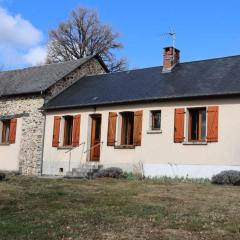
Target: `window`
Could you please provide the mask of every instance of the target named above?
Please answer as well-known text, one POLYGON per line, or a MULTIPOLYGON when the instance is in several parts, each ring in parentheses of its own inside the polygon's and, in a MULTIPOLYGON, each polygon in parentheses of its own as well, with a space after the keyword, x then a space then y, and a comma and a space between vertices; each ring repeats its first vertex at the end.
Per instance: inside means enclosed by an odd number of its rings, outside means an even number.
POLYGON ((161 111, 151 111, 151 130, 160 130, 161 128, 161 111))
POLYGON ((80 134, 80 127, 81 117, 80 115, 76 115, 72 116, 68 115, 66 116, 54 116, 53 129, 52 147, 67 147, 67 148, 71 147, 75 147, 79 146, 80 134))
POLYGON ((206 141, 206 108, 195 108, 193 109, 188 109, 189 113, 188 136, 188 141, 206 141))
POLYGON ((10 120, 2 120, 1 123, 1 139, 0 143, 2 144, 6 144, 9 143, 10 137, 10 120))
POLYGON ((122 118, 122 122, 121 139, 121 145, 133 145, 133 141, 134 121, 134 112, 124 112, 122 113, 121 114, 122 118))
POLYGON ((73 123, 73 116, 65 116, 64 119, 64 133, 63 142, 63 146, 68 146, 72 145, 72 139, 73 123))

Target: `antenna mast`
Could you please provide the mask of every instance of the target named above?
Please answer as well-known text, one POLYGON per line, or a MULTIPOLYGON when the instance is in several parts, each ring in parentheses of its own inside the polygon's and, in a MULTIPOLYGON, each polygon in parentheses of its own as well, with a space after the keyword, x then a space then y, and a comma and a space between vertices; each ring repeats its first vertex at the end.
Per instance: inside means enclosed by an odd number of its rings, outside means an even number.
POLYGON ((171 37, 172 41, 173 52, 172 61, 174 62, 175 55, 176 39, 176 33, 173 29, 172 27, 171 27, 169 32, 164 33, 159 36, 163 38, 166 37, 171 37))
POLYGON ((176 46, 176 32, 172 29, 174 28, 170 28, 170 31, 162 34, 159 36, 164 38, 165 37, 171 37, 172 41, 172 47, 175 48, 176 46))

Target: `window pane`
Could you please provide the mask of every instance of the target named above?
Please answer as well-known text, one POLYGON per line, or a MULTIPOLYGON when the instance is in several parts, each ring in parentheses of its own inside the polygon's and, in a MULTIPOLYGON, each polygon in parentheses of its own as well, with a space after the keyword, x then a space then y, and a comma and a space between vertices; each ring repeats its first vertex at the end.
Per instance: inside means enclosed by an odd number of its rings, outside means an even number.
POLYGON ((191 132, 191 140, 198 140, 198 111, 192 111, 191 113, 192 117, 192 121, 191 132))
POLYGON ((161 127, 161 111, 157 111, 155 112, 156 111, 152 112, 152 127, 153 131, 155 129, 160 129, 161 127))
POLYGON ((100 140, 101 128, 101 118, 99 117, 100 118, 96 118, 96 123, 95 134, 95 138, 100 140))
POLYGON ((10 131, 10 120, 3 120, 2 122, 2 126, 1 139, 1 143, 9 143, 10 131))
POLYGON ((196 141, 201 141, 205 140, 206 136, 206 109, 201 108, 199 109, 189 109, 189 140, 196 141))
POLYGON ((122 138, 121 144, 124 145, 132 145, 133 143, 133 131, 134 117, 134 113, 132 112, 125 112, 127 113, 122 113, 122 135, 121 140, 122 138))
POLYGON ((202 140, 205 140, 206 138, 206 110, 203 110, 202 113, 202 121, 201 136, 202 140))
POLYGON ((10 131, 10 120, 7 120, 6 123, 6 143, 9 143, 10 131))
POLYGON ((64 134, 65 132, 64 137, 64 145, 66 145, 67 146, 72 144, 72 132, 73 122, 73 118, 72 116, 69 116, 65 117, 65 129, 64 134))

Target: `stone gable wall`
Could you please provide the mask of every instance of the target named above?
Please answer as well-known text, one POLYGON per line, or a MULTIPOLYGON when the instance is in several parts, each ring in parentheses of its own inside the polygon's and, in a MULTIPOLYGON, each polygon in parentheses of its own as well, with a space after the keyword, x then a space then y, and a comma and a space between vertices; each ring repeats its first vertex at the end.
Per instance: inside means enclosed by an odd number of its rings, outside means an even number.
MULTIPOLYGON (((22 97, 0 98, 0 116, 9 116, 26 113, 22 118, 22 132, 20 142, 20 152, 15 155, 18 155, 19 169, 20 173, 26 175, 39 175, 41 172, 41 166, 43 135, 44 125, 44 121, 45 117, 40 109, 44 103, 44 99, 40 96, 26 96, 22 97)), ((1 145, 0 147, 0 155, 1 153, 1 145)))
POLYGON ((49 89, 46 94, 46 101, 48 101, 53 97, 57 95, 75 82, 81 78, 86 75, 90 75, 106 73, 106 72, 102 66, 98 61, 97 59, 93 58, 92 59, 88 61, 61 80, 59 81, 51 87, 49 89))
MULTIPOLYGON (((40 108, 43 106, 44 102, 52 98, 75 82, 85 75, 89 75, 96 74, 105 73, 105 71, 101 64, 96 60, 98 59, 93 58, 81 66, 51 87, 46 93, 45 100, 43 96, 30 96, 12 97, 0 98, 0 116, 9 116, 18 114, 27 113, 22 117, 22 130, 20 146, 20 152, 18 153, 19 169, 20 173, 24 175, 41 175, 41 169, 43 149, 43 138, 44 132, 45 118, 44 114, 40 108)), ((1 145, 0 147, 0 156, 1 154, 1 145)))

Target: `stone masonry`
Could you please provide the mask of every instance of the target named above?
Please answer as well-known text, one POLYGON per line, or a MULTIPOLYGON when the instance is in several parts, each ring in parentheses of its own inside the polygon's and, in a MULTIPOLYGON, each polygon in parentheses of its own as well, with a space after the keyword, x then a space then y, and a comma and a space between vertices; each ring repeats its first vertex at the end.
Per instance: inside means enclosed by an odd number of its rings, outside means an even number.
POLYGON ((45 100, 40 96, 21 96, 23 97, 3 98, 0 99, 0 116, 6 116, 18 114, 27 113, 27 115, 22 117, 22 128, 21 145, 20 152, 18 155, 19 166, 19 170, 22 174, 26 174, 31 175, 39 174, 41 170, 41 160, 42 145, 44 122, 44 116, 40 110, 45 100))
POLYGON ((76 81, 85 75, 88 75, 105 73, 105 71, 101 64, 94 58, 93 58, 81 66, 49 88, 44 95, 45 96, 37 95, 13 97, 0 97, 0 116, 8 116, 25 113, 22 117, 22 131, 20 151, 18 155, 19 166, 19 170, 21 174, 26 175, 41 175, 41 170, 43 147, 44 132, 45 118, 44 114, 41 108, 43 106, 44 102, 55 96, 62 91, 68 87, 76 81))
POLYGON ((92 58, 92 59, 88 61, 84 64, 77 68, 76 70, 69 74, 61 80, 59 81, 51 87, 49 89, 46 94, 46 101, 47 101, 61 92, 78 80, 84 76, 87 75, 99 74, 106 73, 106 72, 103 68, 95 58, 92 58))

